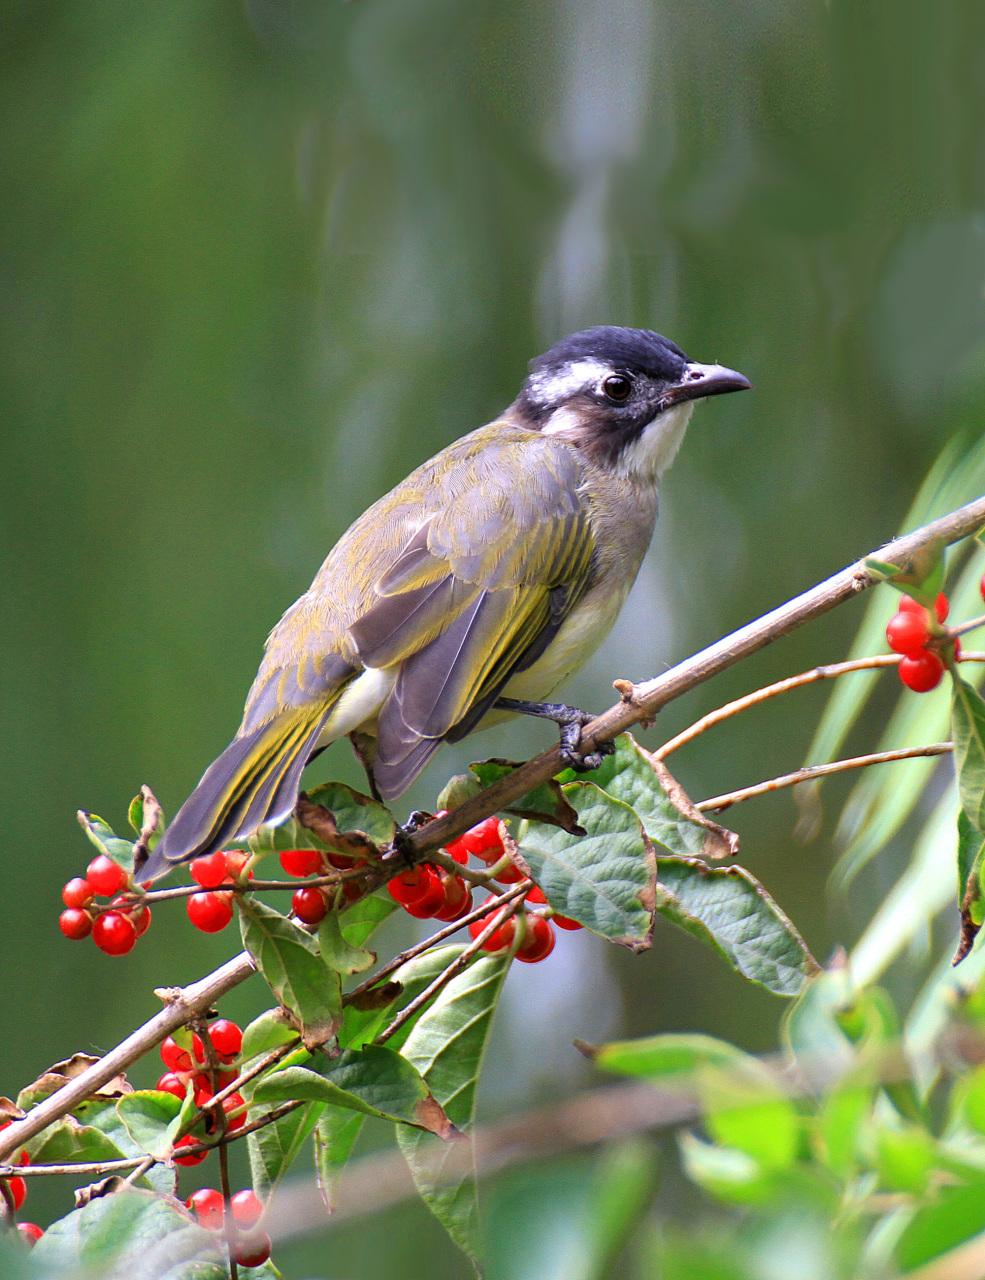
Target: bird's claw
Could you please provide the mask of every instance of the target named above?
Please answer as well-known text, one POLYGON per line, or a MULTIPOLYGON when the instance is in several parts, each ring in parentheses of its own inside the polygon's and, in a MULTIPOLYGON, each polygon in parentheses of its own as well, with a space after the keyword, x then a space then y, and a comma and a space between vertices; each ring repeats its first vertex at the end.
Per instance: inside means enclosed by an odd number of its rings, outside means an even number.
POLYGON ((583 753, 580 748, 581 733, 583 726, 591 721, 594 717, 586 713, 580 713, 583 717, 560 726, 560 751, 563 762, 569 768, 578 773, 587 773, 600 768, 605 757, 614 753, 615 747, 611 741, 598 743, 591 752, 583 753))

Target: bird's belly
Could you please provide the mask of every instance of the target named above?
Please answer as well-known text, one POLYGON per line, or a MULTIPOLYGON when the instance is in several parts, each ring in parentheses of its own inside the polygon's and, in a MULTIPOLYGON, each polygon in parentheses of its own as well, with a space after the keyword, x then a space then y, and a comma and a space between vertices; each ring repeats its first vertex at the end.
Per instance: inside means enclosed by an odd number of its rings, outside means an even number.
POLYGON ((375 723, 380 708, 394 685, 397 674, 397 667, 384 669, 366 668, 344 689, 319 737, 318 747, 323 747, 360 728, 368 728, 375 723))
POLYGON ((504 688, 503 696, 522 700, 543 701, 560 685, 578 671, 601 644, 611 629, 627 597, 630 583, 621 589, 591 592, 576 606, 542 656, 528 669, 515 675, 504 688))

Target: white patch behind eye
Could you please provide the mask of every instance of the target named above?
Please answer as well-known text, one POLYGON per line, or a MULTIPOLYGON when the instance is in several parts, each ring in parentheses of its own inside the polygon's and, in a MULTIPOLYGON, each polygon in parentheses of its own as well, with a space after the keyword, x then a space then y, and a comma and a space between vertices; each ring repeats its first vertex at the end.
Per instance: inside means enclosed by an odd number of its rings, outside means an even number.
POLYGON ((534 397, 544 405, 558 402, 592 386, 613 372, 612 366, 605 362, 592 359, 584 359, 564 366, 558 369, 540 372, 531 375, 529 386, 534 397))

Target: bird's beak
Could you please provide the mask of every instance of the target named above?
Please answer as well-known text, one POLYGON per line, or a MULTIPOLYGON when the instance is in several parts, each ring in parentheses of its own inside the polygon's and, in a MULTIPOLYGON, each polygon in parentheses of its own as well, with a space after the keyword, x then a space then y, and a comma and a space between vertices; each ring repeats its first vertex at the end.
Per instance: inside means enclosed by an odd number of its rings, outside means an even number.
POLYGON ((752 388, 752 384, 745 376, 736 371, 716 364, 705 365, 689 361, 680 382, 666 389, 663 399, 671 404, 752 388))

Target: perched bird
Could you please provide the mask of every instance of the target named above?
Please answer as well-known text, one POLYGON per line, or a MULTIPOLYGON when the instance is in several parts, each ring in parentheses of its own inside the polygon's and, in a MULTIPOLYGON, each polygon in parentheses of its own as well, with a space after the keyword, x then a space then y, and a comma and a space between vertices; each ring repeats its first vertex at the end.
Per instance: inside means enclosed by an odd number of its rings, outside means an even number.
POLYGON ((518 397, 498 419, 451 444, 380 499, 351 526, 329 554, 308 591, 286 612, 271 634, 236 737, 205 774, 136 878, 145 884, 177 865, 286 818, 294 807, 304 766, 324 747, 348 734, 367 770, 375 795, 390 801, 407 789, 438 747, 516 712, 548 716, 562 725, 562 749, 572 765, 598 764, 577 752, 584 712, 540 701, 578 670, 610 631, 636 576, 655 527, 658 478, 674 460, 696 399, 751 387, 745 376, 724 367, 691 362, 675 344, 651 331, 601 326, 571 335, 534 360, 518 397))

